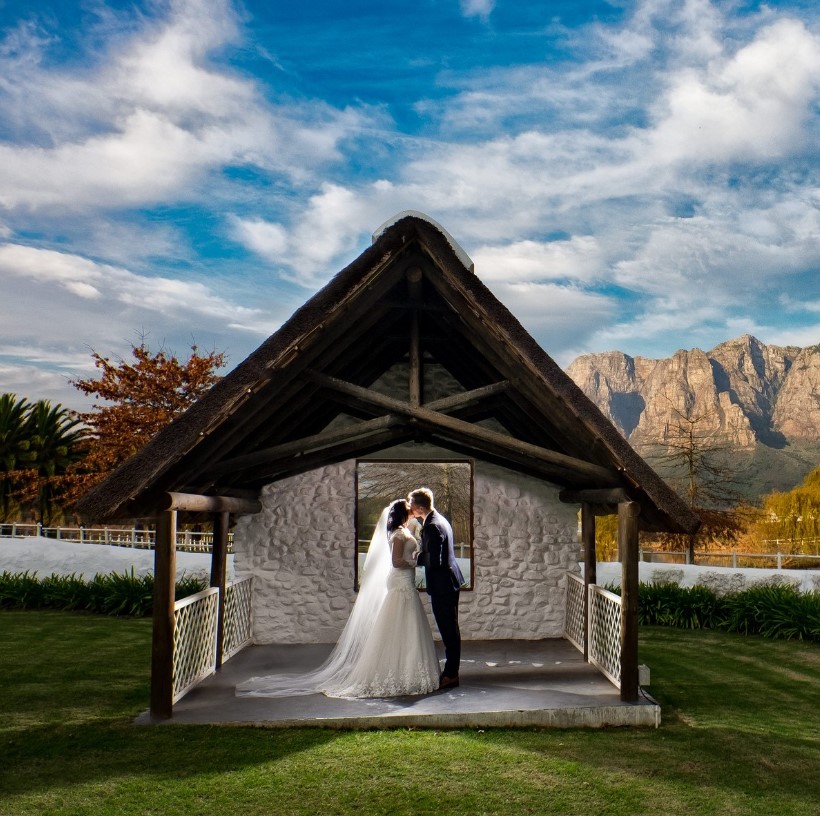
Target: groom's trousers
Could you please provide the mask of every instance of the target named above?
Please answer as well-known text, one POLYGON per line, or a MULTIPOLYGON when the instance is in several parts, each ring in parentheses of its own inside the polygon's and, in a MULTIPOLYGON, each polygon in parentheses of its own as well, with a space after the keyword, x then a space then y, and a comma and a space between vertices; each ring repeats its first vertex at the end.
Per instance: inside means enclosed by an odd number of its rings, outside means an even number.
POLYGON ((430 595, 432 611, 441 636, 445 652, 445 663, 443 674, 450 679, 459 675, 461 648, 461 639, 458 621, 458 613, 459 591, 444 593, 435 593, 430 595))

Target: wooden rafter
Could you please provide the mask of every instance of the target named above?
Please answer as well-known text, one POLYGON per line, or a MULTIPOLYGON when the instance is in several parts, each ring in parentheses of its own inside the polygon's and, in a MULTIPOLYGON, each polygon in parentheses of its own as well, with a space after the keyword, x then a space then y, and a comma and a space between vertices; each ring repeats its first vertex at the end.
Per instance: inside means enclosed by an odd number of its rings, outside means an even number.
POLYGON ((369 421, 358 423, 331 431, 327 431, 219 462, 206 470, 209 476, 217 476, 276 462, 298 454, 306 454, 324 448, 362 438, 395 426, 400 423, 399 417, 387 415, 369 421))
POLYGON ((316 383, 349 400, 371 406, 376 410, 386 411, 409 417, 422 426, 445 436, 449 434, 462 440, 473 440, 485 447, 492 447, 496 452, 503 451, 518 458, 523 456, 575 475, 600 486, 618 486, 622 482, 616 473, 605 468, 558 452, 546 449, 446 415, 425 407, 417 407, 359 386, 313 371, 307 371, 306 375, 316 383))

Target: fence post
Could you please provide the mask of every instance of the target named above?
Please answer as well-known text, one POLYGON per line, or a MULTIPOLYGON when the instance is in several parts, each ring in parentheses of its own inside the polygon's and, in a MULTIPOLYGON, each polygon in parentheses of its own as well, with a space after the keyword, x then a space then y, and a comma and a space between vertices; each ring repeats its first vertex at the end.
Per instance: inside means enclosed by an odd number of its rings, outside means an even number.
POLYGON ((161 512, 156 520, 157 530, 155 553, 153 607, 152 658, 150 705, 151 716, 156 719, 167 719, 172 716, 173 684, 174 613, 176 561, 176 530, 177 514, 175 510, 161 512))
POLYGON ((732 553, 732 568, 737 568, 737 554, 734 550, 732 553))
POLYGON ((778 570, 782 568, 782 555, 778 550, 777 555, 776 562, 777 566, 776 567, 778 570))
POLYGON ((618 530, 619 550, 622 559, 621 580, 620 662, 621 670, 621 682, 620 697, 623 702, 637 702, 639 690, 638 673, 638 613, 639 567, 637 557, 639 546, 638 516, 640 511, 640 505, 632 500, 618 503, 618 530))

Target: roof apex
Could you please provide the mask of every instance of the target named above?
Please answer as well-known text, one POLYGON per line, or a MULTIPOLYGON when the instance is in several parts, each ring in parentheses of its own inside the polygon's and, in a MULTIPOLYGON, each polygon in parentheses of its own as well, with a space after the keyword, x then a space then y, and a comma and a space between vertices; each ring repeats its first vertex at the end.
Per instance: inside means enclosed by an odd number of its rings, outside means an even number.
POLYGON ((474 273, 474 263, 466 252, 447 230, 431 217, 421 211, 413 210, 402 210, 384 222, 372 233, 372 243, 375 244, 382 235, 391 227, 399 221, 408 218, 425 221, 434 227, 445 237, 460 261, 467 270, 474 273))

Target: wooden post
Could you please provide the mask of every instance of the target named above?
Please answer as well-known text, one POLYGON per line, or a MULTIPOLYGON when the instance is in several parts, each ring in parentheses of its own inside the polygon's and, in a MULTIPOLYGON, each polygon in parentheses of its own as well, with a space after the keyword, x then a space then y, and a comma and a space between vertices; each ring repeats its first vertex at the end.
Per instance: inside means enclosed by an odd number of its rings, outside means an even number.
POLYGON ((593 505, 583 502, 581 509, 581 531, 584 553, 584 646, 583 654, 586 662, 589 658, 589 634, 590 630, 589 613, 589 586, 597 583, 597 566, 595 541, 596 525, 593 505))
POLYGON ((226 578, 226 563, 230 513, 224 512, 212 515, 213 523, 213 537, 210 586, 219 588, 217 620, 217 635, 215 668, 220 670, 223 660, 224 620, 225 612, 226 578))
POLYGON ((622 607, 621 612, 621 682, 620 697, 623 702, 637 702, 639 686, 638 681, 638 608, 639 574, 638 555, 639 543, 638 520, 640 505, 636 502, 629 501, 618 504, 618 539, 622 565, 621 586, 622 607))
POLYGON ((150 705, 151 716, 156 719, 168 719, 172 717, 173 697, 173 665, 176 552, 176 511, 170 510, 158 514, 155 550, 153 608, 152 661, 150 705))

